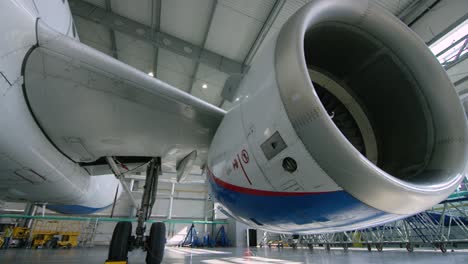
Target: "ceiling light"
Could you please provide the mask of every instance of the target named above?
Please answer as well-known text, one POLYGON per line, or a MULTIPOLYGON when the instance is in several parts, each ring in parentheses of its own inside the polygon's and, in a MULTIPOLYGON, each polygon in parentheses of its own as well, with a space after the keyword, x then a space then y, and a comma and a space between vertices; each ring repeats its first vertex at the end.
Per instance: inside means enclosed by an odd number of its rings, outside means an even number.
POLYGON ((203 89, 207 89, 208 87, 206 83, 205 82, 202 86, 203 89))
POLYGON ((235 101, 239 101, 240 98, 239 97, 235 99, 235 101))
POLYGON ((152 77, 154 77, 154 76, 153 72, 149 72, 148 75, 152 77))

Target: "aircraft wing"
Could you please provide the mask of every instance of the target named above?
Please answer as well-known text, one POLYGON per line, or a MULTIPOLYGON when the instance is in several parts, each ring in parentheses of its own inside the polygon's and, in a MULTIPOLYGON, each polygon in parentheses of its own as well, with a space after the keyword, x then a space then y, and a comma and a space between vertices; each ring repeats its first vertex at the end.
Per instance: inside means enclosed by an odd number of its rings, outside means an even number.
POLYGON ((198 152, 198 162, 206 161, 206 153, 215 132, 224 115, 225 111, 154 78, 88 46, 54 31, 39 21, 37 30, 38 44, 30 53, 23 64, 24 86, 25 97, 32 113, 40 127, 56 148, 75 162, 92 162, 101 157, 108 156, 159 156, 174 155, 182 158, 194 150, 198 152))

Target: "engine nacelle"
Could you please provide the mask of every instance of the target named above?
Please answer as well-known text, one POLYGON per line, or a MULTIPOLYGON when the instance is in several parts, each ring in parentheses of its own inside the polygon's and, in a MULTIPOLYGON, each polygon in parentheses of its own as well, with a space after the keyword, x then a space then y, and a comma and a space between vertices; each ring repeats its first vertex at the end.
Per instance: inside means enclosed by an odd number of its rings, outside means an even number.
POLYGON ((289 19, 277 36, 264 47, 241 84, 239 104, 227 113, 212 143, 208 160, 209 176, 215 197, 224 207, 227 214, 262 229, 283 232, 314 233, 355 229, 380 224, 423 211, 445 199, 458 185, 463 177, 467 155, 466 138, 467 130, 464 112, 457 95, 443 68, 422 40, 396 17, 368 1, 343 1, 317 0, 305 6, 289 19))

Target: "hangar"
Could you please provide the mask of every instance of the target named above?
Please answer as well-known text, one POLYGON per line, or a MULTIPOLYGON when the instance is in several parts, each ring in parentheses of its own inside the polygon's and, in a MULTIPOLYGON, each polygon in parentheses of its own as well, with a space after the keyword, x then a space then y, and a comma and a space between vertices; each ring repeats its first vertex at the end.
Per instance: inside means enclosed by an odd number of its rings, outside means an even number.
POLYGON ((2 263, 292 263, 329 262, 462 262, 467 260, 468 231, 466 162, 468 157, 466 115, 468 84, 468 2, 464 0, 161 0, 10 0, 0 3, 0 75, 0 237, 2 263))

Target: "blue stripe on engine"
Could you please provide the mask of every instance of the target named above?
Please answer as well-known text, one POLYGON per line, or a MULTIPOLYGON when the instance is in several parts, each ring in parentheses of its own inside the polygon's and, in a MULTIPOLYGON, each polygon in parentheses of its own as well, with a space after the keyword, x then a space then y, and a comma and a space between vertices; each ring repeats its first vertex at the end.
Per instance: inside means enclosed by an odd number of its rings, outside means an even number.
POLYGON ((220 180, 211 175, 208 178, 211 185, 214 196, 219 202, 235 216, 252 222, 258 225, 279 226, 290 230, 311 229, 309 230, 331 227, 346 227, 352 225, 361 225, 365 223, 375 224, 375 220, 385 217, 388 213, 375 209, 364 204, 345 191, 338 191, 323 193, 314 193, 291 196, 293 195, 262 195, 260 190, 258 194, 250 192, 243 192, 229 187, 230 185, 219 184, 220 180))

